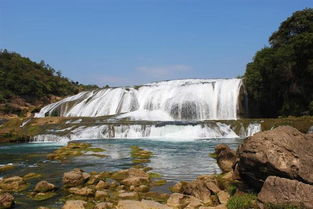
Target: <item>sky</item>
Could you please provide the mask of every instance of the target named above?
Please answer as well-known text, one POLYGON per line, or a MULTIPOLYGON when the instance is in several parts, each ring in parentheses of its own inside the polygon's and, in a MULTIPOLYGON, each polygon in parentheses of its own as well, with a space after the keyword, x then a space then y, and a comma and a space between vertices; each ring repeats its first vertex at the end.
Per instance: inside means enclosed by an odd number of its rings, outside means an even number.
POLYGON ((154 81, 189 78, 231 78, 243 75, 247 63, 251 62, 256 51, 268 45, 268 39, 271 34, 278 29, 281 22, 298 10, 313 6, 313 0, 0 0, 0 49, 6 49, 17 52, 38 62, 43 60, 57 70, 61 71, 64 76, 84 84, 91 84, 117 86, 136 85, 154 81))

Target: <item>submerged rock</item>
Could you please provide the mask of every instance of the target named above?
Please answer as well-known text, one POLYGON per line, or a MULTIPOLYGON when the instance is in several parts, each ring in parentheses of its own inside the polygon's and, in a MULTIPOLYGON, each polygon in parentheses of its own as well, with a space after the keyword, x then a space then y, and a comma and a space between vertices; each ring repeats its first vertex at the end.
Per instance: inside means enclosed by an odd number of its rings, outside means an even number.
POLYGON ((289 126, 281 126, 272 130, 258 133, 246 139, 243 144, 239 146, 237 154, 238 154, 239 160, 236 168, 243 180, 255 188, 260 189, 268 176, 277 176, 285 178, 294 179, 310 184, 313 184, 313 162, 312 158, 313 148, 313 137, 302 133, 295 129, 289 126))
POLYGON ((7 193, 2 193, 4 194, 0 194, 0 208, 11 208, 14 204, 14 198, 11 194, 7 193))
POLYGON ((258 196, 259 205, 263 208, 265 204, 282 205, 289 205, 301 207, 308 209, 313 209, 313 186, 311 185, 305 184, 296 180, 292 180, 278 177, 270 176, 266 180, 258 196))
POLYGON ((236 155, 235 151, 231 150, 228 145, 224 144, 218 144, 215 148, 215 150, 217 162, 219 166, 224 173, 232 171, 234 163, 236 162, 236 155))

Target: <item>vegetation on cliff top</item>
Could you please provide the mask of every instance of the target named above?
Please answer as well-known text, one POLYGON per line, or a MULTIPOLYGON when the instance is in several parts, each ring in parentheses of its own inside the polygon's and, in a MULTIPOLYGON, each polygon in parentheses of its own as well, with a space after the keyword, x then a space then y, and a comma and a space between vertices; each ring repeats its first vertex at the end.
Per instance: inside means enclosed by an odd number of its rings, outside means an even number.
POLYGON ((271 117, 293 115, 295 116, 313 114, 313 33, 313 9, 309 8, 296 12, 280 25, 279 29, 269 38, 270 46, 264 48, 257 52, 252 62, 247 65, 244 81, 248 92, 250 109, 254 116, 271 117))
POLYGON ((0 113, 5 114, 23 114, 23 108, 29 110, 28 106, 35 105, 45 104, 53 102, 53 98, 66 96, 75 94, 83 90, 93 89, 98 87, 94 85, 83 85, 72 81, 62 76, 60 71, 57 71, 49 65, 42 61, 39 64, 14 52, 10 52, 6 50, 2 50, 0 53, 0 113))

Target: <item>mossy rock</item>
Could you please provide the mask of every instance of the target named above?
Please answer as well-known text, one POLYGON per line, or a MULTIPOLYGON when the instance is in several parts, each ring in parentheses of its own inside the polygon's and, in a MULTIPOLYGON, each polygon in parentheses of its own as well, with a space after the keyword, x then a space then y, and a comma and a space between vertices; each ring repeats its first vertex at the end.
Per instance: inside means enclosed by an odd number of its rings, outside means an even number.
POLYGON ((0 166, 0 172, 3 172, 14 169, 15 168, 17 168, 13 165, 9 164, 2 166, 0 166))
POLYGON ((38 201, 41 201, 49 199, 57 195, 57 193, 53 192, 47 192, 43 193, 39 192, 41 193, 30 193, 29 196, 31 199, 38 201))
POLYGON ((38 173, 29 173, 23 176, 24 181, 25 180, 29 180, 39 178, 43 177, 42 176, 42 175, 38 173))
POLYGON ((168 182, 164 179, 159 179, 161 180, 152 181, 151 185, 154 186, 161 186, 166 184, 168 182))
POLYGON ((102 148, 90 147, 91 148, 87 148, 86 151, 89 152, 103 152, 106 150, 102 148))
POLYGON ((148 174, 150 178, 161 178, 161 174, 153 172, 149 172, 148 174))

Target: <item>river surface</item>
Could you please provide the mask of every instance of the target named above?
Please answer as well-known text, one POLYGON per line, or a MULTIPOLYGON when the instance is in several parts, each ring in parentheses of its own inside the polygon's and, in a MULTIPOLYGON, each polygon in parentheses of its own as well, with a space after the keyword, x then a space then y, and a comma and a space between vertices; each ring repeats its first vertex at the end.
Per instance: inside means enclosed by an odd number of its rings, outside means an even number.
MULTIPOLYGON (((102 153, 109 157, 101 158, 93 156, 82 156, 63 161, 55 161, 47 160, 46 155, 65 144, 49 143, 39 143, 9 144, 0 146, 0 165, 11 163, 17 168, 1 173, 0 177, 6 177, 15 175, 22 176, 30 172, 35 172, 43 175, 42 179, 49 181, 59 187, 62 187, 62 179, 63 173, 74 168, 80 168, 88 172, 95 171, 113 171, 122 169, 126 169, 133 166, 132 159, 130 155, 130 146, 135 145, 153 152, 151 162, 145 165, 153 168, 153 172, 160 173, 164 179, 168 180, 168 184, 159 188, 155 188, 155 191, 168 192, 168 187, 178 181, 195 179, 198 175, 207 174, 221 173, 216 163, 216 160, 208 156, 208 154, 214 152, 215 145, 222 143, 228 144, 232 148, 236 149, 241 140, 237 138, 230 138, 226 139, 216 139, 194 140, 180 142, 176 141, 139 139, 132 139, 92 140, 84 141, 92 144, 93 147, 99 147, 107 150, 102 153)), ((62 203, 58 200, 62 194, 46 201, 38 202, 28 199, 26 193, 31 191, 40 179, 35 179, 31 181, 31 186, 22 194, 15 194, 17 203, 16 208, 35 208, 41 205, 46 206, 59 207, 62 203)))

